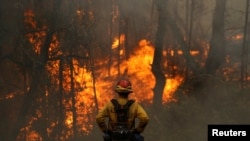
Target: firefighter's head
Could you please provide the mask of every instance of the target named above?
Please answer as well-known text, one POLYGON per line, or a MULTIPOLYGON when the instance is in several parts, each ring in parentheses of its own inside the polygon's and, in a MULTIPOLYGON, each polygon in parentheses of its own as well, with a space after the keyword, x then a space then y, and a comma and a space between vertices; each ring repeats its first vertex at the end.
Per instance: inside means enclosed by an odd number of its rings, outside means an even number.
POLYGON ((118 94, 123 95, 127 95, 133 92, 132 87, 132 86, 129 80, 125 79, 122 79, 118 81, 116 85, 115 90, 118 94))

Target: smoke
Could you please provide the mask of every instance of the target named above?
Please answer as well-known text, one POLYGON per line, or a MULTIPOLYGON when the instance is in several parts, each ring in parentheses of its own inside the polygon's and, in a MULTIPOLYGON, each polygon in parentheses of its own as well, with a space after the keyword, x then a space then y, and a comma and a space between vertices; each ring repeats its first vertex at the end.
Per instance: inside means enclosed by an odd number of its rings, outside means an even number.
POLYGON ((204 86, 188 94, 179 96, 178 102, 173 102, 169 103, 162 108, 163 109, 156 112, 152 109, 148 108, 150 115, 150 123, 144 134, 148 140, 152 140, 156 138, 161 141, 168 140, 182 141, 183 140, 190 140, 194 141, 207 140, 207 124, 247 124, 250 122, 249 117, 250 113, 248 109, 249 102, 249 97, 240 90, 237 82, 224 82, 219 78, 211 77, 204 81, 204 86))

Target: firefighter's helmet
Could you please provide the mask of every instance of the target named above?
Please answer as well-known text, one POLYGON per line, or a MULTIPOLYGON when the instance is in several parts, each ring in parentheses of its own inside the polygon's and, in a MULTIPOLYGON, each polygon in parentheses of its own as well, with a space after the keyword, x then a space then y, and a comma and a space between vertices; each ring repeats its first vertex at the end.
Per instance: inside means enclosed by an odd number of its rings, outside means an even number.
POLYGON ((125 79, 122 79, 118 81, 115 88, 115 91, 118 93, 124 94, 125 92, 125 94, 128 93, 132 93, 133 92, 132 87, 132 86, 129 80, 125 79))

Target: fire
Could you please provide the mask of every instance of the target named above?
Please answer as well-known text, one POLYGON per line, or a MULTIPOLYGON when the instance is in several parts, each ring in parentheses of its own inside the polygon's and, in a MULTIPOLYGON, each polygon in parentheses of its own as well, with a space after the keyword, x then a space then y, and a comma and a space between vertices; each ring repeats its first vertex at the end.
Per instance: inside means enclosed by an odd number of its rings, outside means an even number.
MULTIPOLYGON (((116 62, 113 63, 110 69, 111 75, 108 75, 105 67, 97 67, 100 66, 104 66, 106 63, 105 59, 96 61, 98 65, 95 67, 100 68, 94 71, 99 76, 95 78, 95 85, 93 82, 93 72, 89 71, 85 66, 81 66, 77 60, 73 59, 74 76, 75 92, 75 97, 76 101, 75 105, 77 116, 76 123, 79 128, 80 126, 79 132, 83 132, 89 134, 93 127, 93 117, 86 115, 93 115, 96 107, 100 108, 108 101, 112 98, 116 96, 114 92, 113 87, 115 83, 114 78, 116 78, 118 74, 116 62), (95 101, 95 96, 97 99, 97 104, 95 101)), ((123 60, 120 64, 120 72, 126 72, 126 76, 132 81, 134 93, 133 92, 129 97, 135 99, 139 102, 152 103, 153 92, 152 90, 155 84, 155 80, 154 76, 151 71, 151 65, 153 60, 154 48, 149 41, 145 40, 141 40, 137 48, 131 57, 127 60, 123 60)), ((163 100, 162 102, 165 104, 172 100, 172 95, 176 90, 181 83, 182 83, 183 77, 179 76, 173 77, 175 78, 166 79, 167 84, 164 89, 163 100)), ((70 71, 69 67, 65 67, 63 72, 64 74, 64 82, 63 86, 66 92, 70 93, 71 88, 70 83, 72 81, 70 77, 70 71)), ((71 110, 68 110, 65 114, 65 124, 67 128, 71 129, 73 125, 73 114, 71 110)), ((54 61, 52 67, 48 67, 52 74, 57 75, 57 71, 59 66, 59 61, 54 61)), ((72 101, 70 99, 66 100, 64 100, 65 109, 71 109, 72 105, 72 101)), ((70 136, 71 132, 66 132, 67 136, 70 136)), ((55 82, 59 83, 58 80, 55 82)))
POLYGON ((152 100, 153 94, 152 90, 155 84, 155 79, 151 71, 151 65, 153 60, 154 48, 147 40, 140 40, 138 48, 134 53, 128 60, 121 63, 122 68, 122 71, 128 70, 128 75, 133 85, 134 93, 131 94, 131 97, 135 99, 140 102, 145 102, 152 103, 152 100))
MULTIPOLYGON (((134 93, 131 94, 131 98, 133 98, 140 102, 152 103, 153 92, 152 89, 153 89, 155 84, 155 80, 154 76, 151 71, 151 65, 153 60, 154 48, 150 42, 144 39, 140 41, 137 49, 133 54, 128 60, 124 60, 121 64, 121 72, 123 72, 127 71, 127 74, 133 85, 134 93)), ((182 82, 184 78, 181 76, 177 76, 173 78, 167 78, 166 81, 167 83, 164 89, 163 100, 164 104, 170 101, 171 101, 172 94, 175 92, 178 87, 182 82)), ((115 72, 112 74, 116 74, 115 72)))
POLYGON ((68 112, 66 113, 66 117, 65 121, 66 125, 68 128, 72 128, 73 120, 72 112, 68 112))
POLYGON ((233 35, 227 38, 230 40, 239 40, 243 39, 243 35, 244 36, 242 33, 238 33, 238 34, 233 35))
MULTIPOLYGON (((152 104, 153 93, 153 89, 156 83, 155 78, 151 70, 151 65, 153 61, 154 47, 148 40, 144 39, 141 40, 132 55, 126 60, 124 56, 126 52, 124 45, 125 39, 125 34, 121 34, 119 37, 115 37, 111 49, 115 50, 122 45, 118 52, 121 58, 120 63, 116 60, 110 64, 110 68, 107 70, 108 58, 96 59, 92 66, 82 65, 78 59, 72 58, 64 59, 73 63, 73 76, 69 63, 62 63, 63 69, 60 70, 60 60, 49 61, 46 68, 51 77, 51 82, 57 87, 55 91, 59 91, 59 84, 63 83, 63 98, 61 99, 63 104, 63 128, 61 140, 69 139, 73 132, 74 125, 77 129, 77 132, 86 134, 87 135, 92 131, 94 122, 94 116, 98 109, 102 108, 107 101, 116 96, 113 88, 117 78, 123 76, 128 78, 131 80, 134 92, 129 96, 132 98, 141 103, 152 104), (64 82, 59 82, 59 70, 63 72, 63 81, 64 82), (73 84, 74 90, 72 90, 72 82, 73 84), (116 68, 119 64, 119 70, 116 68), (94 67, 93 71, 90 67, 94 67), (75 99, 75 103, 71 102, 75 99), (73 110, 75 110, 75 114, 74 116, 73 110)), ((36 21, 34 12, 30 9, 27 9, 24 14, 25 19, 24 20, 26 26, 29 32, 26 33, 26 37, 32 46, 32 50, 39 55, 41 47, 47 34, 46 31, 47 27, 44 25, 39 27, 36 21)), ((165 74, 166 78, 166 84, 163 92, 162 103, 166 104, 171 101, 177 101, 173 98, 173 94, 184 81, 184 76, 177 74, 170 78, 167 76, 170 74, 165 74)), ((31 118, 28 125, 22 129, 22 133, 24 132, 26 140, 32 141, 35 140, 42 140, 42 139, 38 132, 32 130, 31 127, 34 121, 38 120, 44 116, 42 112, 37 109, 36 116, 31 118)), ((60 43, 58 38, 59 36, 55 34, 52 38, 52 41, 49 48, 49 57, 57 56, 61 56, 64 54, 60 50, 60 43)), ((176 50, 171 49, 163 51, 163 56, 171 55, 171 57, 183 55, 183 51, 179 49, 176 50)), ((57 118, 56 121, 49 121, 47 129, 48 134, 52 132, 59 122, 57 118)), ((82 16, 88 13, 93 20, 93 12, 85 13, 79 9, 75 12, 78 16, 82 16)), ((193 50, 189 52, 193 56, 201 55, 202 56, 200 51, 193 50)), ((239 34, 231 38, 237 40, 242 39, 243 35, 239 34)), ((114 7, 113 18, 117 16, 117 7, 114 7)), ((205 51, 208 50, 208 43, 204 41, 205 51)), ((46 97, 53 95, 50 91, 46 91, 46 97)), ((5 97, 5 99, 14 97, 14 94, 10 94, 5 97)), ((223 72, 232 72, 229 67, 223 72)), ((174 65, 176 71, 179 65, 174 65)), ((167 62, 164 66, 164 68, 168 66, 167 62)), ((234 67, 239 69, 239 65, 234 67)), ((207 52, 205 52, 205 56, 207 56, 207 52)))
POLYGON ((201 53, 199 51, 193 50, 194 51, 190 51, 190 54, 193 56, 199 55, 201 53))
POLYGON ((25 17, 24 21, 26 25, 32 27, 32 28, 36 28, 37 26, 37 24, 35 20, 34 21, 35 16, 34 12, 30 9, 27 9, 24 13, 24 17, 25 17))
POLYGON ((46 26, 40 27, 37 26, 37 23, 35 19, 35 15, 33 11, 31 9, 27 9, 24 13, 24 17, 25 17, 24 21, 26 26, 27 26, 29 32, 26 35, 26 37, 29 41, 33 47, 34 52, 38 54, 40 54, 40 49, 44 39, 46 35, 45 28, 46 30, 46 26))
MULTIPOLYGON (((124 47, 125 35, 121 33, 120 37, 115 38, 111 48, 116 50, 121 45, 123 45, 119 52, 121 58, 121 62, 113 61, 108 71, 107 68, 107 64, 108 60, 104 58, 95 60, 93 67, 96 69, 90 70, 89 66, 83 65, 76 58, 69 58, 66 60, 72 62, 73 68, 71 68, 69 63, 62 63, 61 60, 52 60, 47 63, 46 68, 50 76, 52 83, 57 86, 62 83, 64 92, 62 100, 64 112, 64 120, 63 122, 65 129, 61 132, 65 135, 60 139, 68 139, 73 133, 73 128, 77 126, 77 132, 87 134, 89 134, 93 128, 94 118, 95 113, 108 101, 116 95, 113 88, 117 78, 123 75, 131 80, 134 92, 129 97, 143 103, 152 104, 153 91, 152 90, 155 85, 155 78, 151 71, 151 65, 153 60, 154 48, 150 42, 144 39, 139 42, 138 46, 132 55, 126 60, 124 56, 126 52, 124 47), (62 71, 63 83, 59 81, 59 71, 62 71), (60 65, 63 65, 62 70, 60 70, 60 65), (120 70, 116 69, 119 64, 120 70), (73 88, 71 87, 73 82, 73 88)), ((33 51, 38 54, 40 54, 40 49, 46 35, 46 26, 38 27, 34 17, 35 16, 32 10, 28 10, 24 13, 26 25, 30 27, 28 28, 36 31, 25 34, 27 38, 33 47, 33 51)), ((172 100, 173 94, 182 82, 184 78, 178 75, 174 77, 166 79, 166 84, 164 91, 162 103, 166 104, 168 102, 172 100)), ((60 50, 60 44, 57 35, 53 35, 49 50, 49 57, 64 55, 60 50)), ((34 140, 31 138, 40 138, 39 134, 27 127, 25 132, 30 133, 29 140, 34 140)), ((55 121, 51 121, 48 125, 47 130, 50 134, 59 122, 55 121)), ((44 116, 40 110, 36 120, 44 116)), ((48 91, 46 91, 46 97, 48 98, 52 94, 48 91)), ((178 51, 177 54, 180 55, 182 51, 178 51)), ((58 92, 59 88, 56 89, 58 92)))
POLYGON ((42 137, 36 132, 34 131, 32 131, 28 133, 26 137, 26 140, 31 141, 42 141, 42 137))
POLYGON ((182 83, 184 79, 184 77, 178 75, 173 78, 167 79, 164 89, 163 100, 163 102, 161 103, 165 104, 169 102, 170 101, 175 101, 177 100, 173 99, 173 95, 174 93, 182 83))
MULTIPOLYGON (((198 55, 201 53, 199 51, 195 50, 188 52, 193 56, 198 55)), ((181 50, 177 50, 177 55, 183 55, 183 51, 181 50)), ((170 50, 170 54, 171 56, 175 56, 175 51, 174 50, 170 50)), ((165 52, 167 51, 164 51, 164 55, 165 57, 167 53, 165 52)))
MULTIPOLYGON (((87 66, 81 66, 81 65, 78 60, 72 58, 73 70, 73 77, 72 77, 71 76, 71 70, 69 66, 65 65, 63 71, 63 84, 63 88, 65 92, 65 97, 63 100, 63 104, 65 111, 65 115, 64 113, 65 118, 64 122, 66 129, 63 131, 65 136, 61 138, 68 139, 72 135, 72 131, 75 125, 76 128, 77 126, 77 132, 87 134, 91 133, 90 132, 93 128, 93 124, 94 120, 93 116, 96 110, 97 103, 95 103, 95 99, 94 99, 96 94, 94 93, 93 80, 92 73, 85 67, 87 66), (72 81, 73 81, 74 85, 74 97, 72 97, 72 84, 71 86, 72 81), (72 98, 76 99, 75 100, 75 102, 73 106, 72 98), (73 110, 75 110, 77 115, 73 115, 73 110), (76 120, 75 122, 73 116, 76 116, 76 120)), ((52 61, 47 67, 47 69, 51 74, 53 77, 51 78, 57 78, 58 76, 59 65, 60 61, 52 61)), ((53 79, 54 83, 58 85, 60 83, 58 79, 53 79)))
POLYGON ((115 37, 115 40, 112 45, 112 49, 118 48, 120 44, 123 44, 125 40, 125 35, 123 34, 121 34, 119 38, 115 37))
MULTIPOLYGON (((74 74, 73 79, 74 77, 75 91, 75 97, 74 97, 76 101, 75 105, 71 105, 73 104, 71 100, 65 100, 65 101, 64 105, 67 106, 66 109, 72 109, 71 108, 67 108, 69 106, 70 107, 74 106, 75 110, 76 108, 77 120, 76 125, 81 127, 80 131, 79 132, 89 133, 89 131, 94 127, 88 123, 92 123, 93 122, 93 118, 86 116, 89 114, 93 114, 96 104, 94 101, 94 95, 93 84, 92 80, 93 80, 91 72, 86 69, 86 66, 81 66, 77 60, 73 59, 74 74)), ((71 81, 72 81, 70 77, 70 70, 69 68, 65 68, 64 75, 65 79, 64 86, 65 91, 66 91, 70 94, 71 89, 72 89, 70 85, 71 81)), ((73 114, 70 110, 65 114, 66 118, 65 123, 66 124, 68 128, 72 128, 73 120, 73 114)))

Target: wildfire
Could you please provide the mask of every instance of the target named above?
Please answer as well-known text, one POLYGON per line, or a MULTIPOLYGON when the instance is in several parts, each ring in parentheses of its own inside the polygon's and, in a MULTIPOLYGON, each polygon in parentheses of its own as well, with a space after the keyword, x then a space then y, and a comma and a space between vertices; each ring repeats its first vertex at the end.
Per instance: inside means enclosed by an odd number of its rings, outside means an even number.
MULTIPOLYGON (((153 92, 152 89, 153 89, 155 84, 155 80, 154 76, 151 71, 151 65, 153 60, 154 48, 150 42, 144 39, 139 42, 137 49, 133 54, 128 60, 124 60, 121 64, 121 72, 126 72, 127 77, 132 81, 133 87, 134 92, 130 96, 140 102, 152 103, 153 92)), ((177 77, 166 79, 167 84, 164 89, 163 100, 162 102, 165 103, 171 101, 172 95, 176 90, 181 83, 182 83, 183 77, 179 76, 175 76, 177 77)), ((115 65, 114 66, 113 64, 111 73, 115 76, 117 75, 117 71, 115 65)), ((116 40, 116 38, 114 42, 115 44, 116 40)))
MULTIPOLYGON (((74 105, 77 114, 76 125, 79 128, 79 132, 83 132, 87 134, 92 130, 93 126, 94 118, 87 115, 93 115, 95 107, 101 108, 108 100, 115 96, 113 89, 114 82, 112 78, 116 78, 118 74, 117 69, 116 62, 114 62, 110 69, 111 73, 110 77, 111 79, 106 79, 108 74, 105 74, 105 67, 101 67, 95 71, 98 75, 95 85, 93 82, 93 73, 87 70, 86 66, 81 66, 77 60, 73 59, 73 65, 74 71, 73 80, 70 76, 70 71, 71 71, 69 67, 65 67, 63 71, 63 75, 64 79, 63 86, 65 92, 70 94, 71 88, 70 81, 74 81, 75 91, 75 98, 76 102, 73 106, 71 99, 64 99, 64 103, 65 109, 70 109, 65 112, 65 124, 67 128, 72 129, 73 127, 73 114, 71 110, 74 105), (97 103, 95 103, 95 96, 97 99, 97 103)), ((128 60, 123 60, 120 64, 121 68, 120 69, 121 72, 127 72, 126 76, 132 81, 134 93, 129 96, 139 102, 152 103, 153 94, 152 90, 155 84, 155 79, 151 71, 151 66, 154 52, 154 48, 149 41, 145 40, 141 40, 136 51, 134 53, 128 60)), ((170 101, 174 92, 182 82, 183 78, 179 76, 174 77, 176 78, 166 79, 167 84, 164 89, 163 100, 164 104, 170 101)), ((46 67, 51 73, 53 75, 58 75, 59 65, 60 61, 53 61, 46 67)), ((106 65, 105 61, 96 61, 101 63, 99 64, 106 65)), ((70 136, 71 131, 67 131, 69 132, 65 132, 66 136, 70 136)), ((59 84, 59 80, 55 79, 55 83, 59 84)))
POLYGON ((121 67, 122 71, 128 70, 127 71, 129 78, 133 84, 134 93, 131 94, 131 97, 135 99, 140 102, 145 102, 152 103, 152 100, 153 94, 152 90, 155 84, 155 79, 151 71, 151 66, 153 59, 154 49, 152 45, 146 40, 140 40, 138 48, 134 53, 128 60, 121 63, 122 69, 121 67))
MULTIPOLYGON (((98 109, 102 108, 107 101, 116 96, 114 89, 115 81, 120 77, 126 77, 131 81, 134 92, 129 97, 141 103, 152 104, 154 92, 152 91, 156 84, 156 80, 152 72, 151 67, 153 61, 154 47, 148 40, 144 39, 140 40, 132 55, 130 54, 129 58, 123 57, 126 52, 124 43, 126 39, 124 34, 114 38, 111 48, 113 51, 118 49, 119 63, 117 58, 106 58, 96 59, 91 67, 87 62, 83 63, 73 57, 65 59, 49 61, 46 66, 47 71, 50 76, 50 81, 54 90, 46 90, 45 98, 40 98, 40 103, 50 98, 54 93, 58 94, 60 89, 62 89, 63 96, 60 100, 57 94, 55 103, 62 102, 62 111, 63 120, 59 122, 58 117, 45 117, 48 123, 47 122, 46 128, 47 134, 52 134, 60 122, 63 122, 61 132, 63 136, 59 139, 64 140, 68 139, 74 134, 72 129, 76 128, 78 133, 83 133, 87 135, 92 131, 94 123, 94 116, 98 109), (59 81, 59 76, 63 78, 59 81), (63 88, 59 88, 60 83, 63 88), (62 76, 58 74, 62 72, 62 76), (110 64, 108 62, 112 60, 110 64), (52 120, 48 118, 53 118, 52 120)), ((41 25, 37 23, 34 12, 30 9, 27 9, 24 13, 24 21, 28 32, 25 35, 31 46, 35 54, 39 55, 47 33, 47 29, 46 25, 41 25)), ((178 74, 171 76, 166 72, 166 83, 163 92, 162 103, 166 104, 171 101, 176 101, 173 97, 173 95, 184 80, 184 76, 178 74)), ((28 125, 22 129, 19 138, 25 139, 31 141, 43 140, 39 132, 38 132, 33 129, 33 124, 46 116, 39 106, 35 113, 35 116, 30 118, 28 125)), ((49 47, 49 57, 57 56, 62 56, 64 55, 60 48, 59 36, 55 34, 52 36, 52 40, 49 47)), ((203 56, 201 51, 193 50, 189 52, 193 56, 201 56, 201 63, 205 60, 208 53, 208 43, 200 41, 205 48, 203 56)), ((163 51, 162 55, 167 58, 168 54, 171 57, 180 56, 184 54, 182 50, 178 49, 177 50, 169 49, 163 51)), ((223 70, 225 77, 239 68, 240 64, 233 66, 225 67, 223 70)), ((94 20, 94 13, 91 12, 85 13, 81 10, 77 10, 76 14, 81 17, 87 14, 94 20)), ((112 20, 114 23, 114 18, 118 17, 118 7, 113 7, 112 16, 112 20)), ((243 34, 238 34, 229 38, 233 40, 239 40, 243 38, 243 34)), ((13 97, 18 94, 12 93, 4 97, 0 97, 0 100, 13 98, 13 97)), ((178 64, 172 64, 175 72, 175 70, 178 70, 178 64)), ((169 67, 170 66, 165 59, 164 67, 169 67)), ((226 58, 228 63, 230 62, 230 58, 226 58)), ((59 107, 59 104, 51 105, 59 107)))
MULTIPOLYGON (((113 87, 120 73, 120 75, 127 77, 131 80, 134 92, 129 96, 139 102, 143 102, 148 104, 152 104, 153 92, 152 90, 155 85, 155 78, 151 71, 151 65, 153 60, 154 48, 150 42, 144 39, 139 42, 138 46, 132 55, 127 59, 121 59, 120 63, 116 60, 111 64, 109 70, 107 70, 107 59, 95 60, 94 71, 89 70, 89 66, 83 65, 76 58, 70 58, 73 68, 69 64, 65 63, 61 60, 57 60, 49 61, 46 68, 51 77, 52 83, 57 86, 62 83, 64 95, 61 100, 62 100, 64 112, 64 124, 65 129, 61 132, 65 135, 60 139, 68 139, 73 133, 72 129, 77 127, 77 132, 82 133, 89 134, 93 128, 95 112, 104 105, 107 101, 116 96, 113 87), (60 82, 59 77, 59 71, 62 71, 63 82, 60 82), (117 68, 117 64, 119 65, 119 69, 117 68), (62 66, 62 70, 60 70, 60 66, 62 66)), ((25 35, 33 47, 35 53, 39 54, 41 46, 46 35, 46 27, 39 28, 34 18, 34 13, 30 10, 25 11, 25 21, 29 28, 34 30, 37 32, 30 32, 25 35)), ((171 78, 167 78, 162 99, 162 103, 166 104, 168 102, 172 100, 172 96, 178 87, 182 82, 184 78, 178 75, 171 78)), ((52 41, 50 45, 49 52, 50 57, 62 55, 59 45, 59 41, 56 35, 53 35, 52 41)), ((111 48, 115 49, 119 47, 119 45, 124 45, 125 35, 121 34, 119 38, 115 38, 111 48)), ((30 128, 26 128, 26 132, 30 134, 29 139, 36 138, 41 138, 37 132, 33 132, 30 128)), ((52 133, 54 128, 60 123, 56 121, 52 121, 47 125, 51 125, 47 129, 48 133, 52 133)), ((124 47, 120 49, 119 56, 124 55, 125 49, 124 47)), ((45 95, 48 99, 52 94, 48 90, 45 95)), ((44 116, 41 112, 37 118, 38 119, 44 116)), ((178 55, 182 52, 178 51, 178 55)), ((60 88, 56 88, 57 92, 60 88)))

